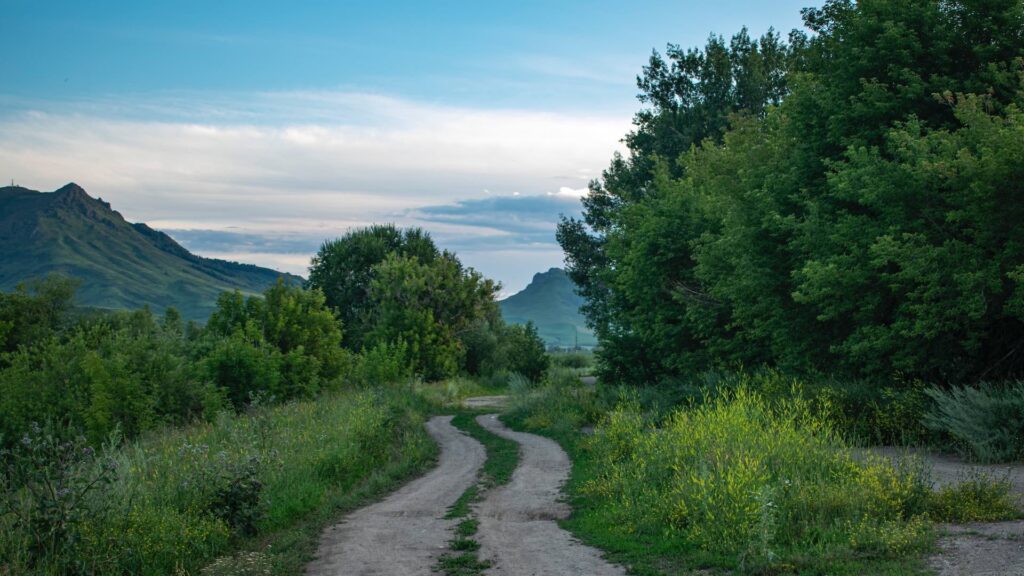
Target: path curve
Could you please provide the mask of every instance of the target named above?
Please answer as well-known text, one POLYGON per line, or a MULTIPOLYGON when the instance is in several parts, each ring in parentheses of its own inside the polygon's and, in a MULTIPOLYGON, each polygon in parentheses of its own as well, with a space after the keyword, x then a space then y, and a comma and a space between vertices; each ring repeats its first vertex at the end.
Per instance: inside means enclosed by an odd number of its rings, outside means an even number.
POLYGON ((626 574, 623 569, 604 560, 598 550, 582 544, 558 526, 557 521, 568 517, 571 508, 561 500, 561 487, 568 478, 571 466, 568 456, 555 441, 535 435, 508 430, 493 414, 478 417, 477 422, 491 432, 521 444, 520 462, 509 483, 488 491, 485 499, 474 507, 480 522, 476 538, 480 544, 480 557, 493 563, 487 574, 494 576, 618 576, 626 574))
POLYGON ((428 421, 426 427, 429 433, 439 444, 441 450, 437 467, 427 474, 411 482, 381 501, 353 512, 340 523, 326 530, 322 536, 316 560, 306 568, 307 576, 365 576, 430 575, 438 557, 446 551, 456 520, 444 518, 447 510, 467 488, 476 482, 478 473, 487 455, 483 446, 451 425, 452 416, 437 416, 428 421))

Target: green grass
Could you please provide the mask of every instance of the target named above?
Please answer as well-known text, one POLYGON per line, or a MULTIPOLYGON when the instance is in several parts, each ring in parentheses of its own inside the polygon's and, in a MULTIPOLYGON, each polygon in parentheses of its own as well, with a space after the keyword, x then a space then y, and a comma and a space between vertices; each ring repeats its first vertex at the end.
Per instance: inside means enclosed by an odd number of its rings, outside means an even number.
POLYGON ((406 479, 420 473, 433 463, 437 449, 422 426, 429 407, 415 396, 393 390, 363 390, 326 395, 318 399, 262 409, 250 415, 223 415, 215 421, 143 436, 108 454, 117 464, 117 480, 96 490, 84 505, 99 512, 73 527, 75 542, 68 558, 45 558, 32 567, 26 553, 32 536, 9 515, 0 517, 0 574, 61 574, 77 561, 94 573, 171 574, 197 574, 214 561, 213 573, 231 574, 248 565, 264 566, 275 574, 300 574, 314 552, 322 529, 350 510, 387 492, 406 479), (246 536, 213 511, 220 491, 246 467, 254 467, 261 486, 255 536, 246 536))
POLYGON ((646 575, 700 573, 801 574, 924 574, 923 557, 932 550, 935 535, 926 515, 927 490, 915 470, 895 471, 882 460, 858 464, 838 439, 799 406, 773 407, 751 397, 719 400, 701 408, 677 411, 667 420, 652 420, 627 404, 601 420, 597 393, 564 386, 549 386, 516 400, 506 421, 513 427, 547 435, 562 444, 573 460, 572 476, 566 487, 575 514, 561 524, 586 543, 606 551, 611 560, 631 567, 632 573, 646 575), (593 436, 582 434, 579 427, 599 421, 593 436))
POLYGON ((481 574, 490 566, 490 562, 478 560, 479 544, 473 538, 479 524, 478 520, 472 517, 471 504, 479 500, 485 491, 509 482, 519 460, 519 448, 516 442, 498 436, 486 430, 475 421, 476 416, 485 412, 468 411, 464 410, 457 413, 452 420, 452 424, 483 444, 487 454, 478 482, 468 488, 449 509, 446 518, 462 518, 456 527, 455 536, 449 543, 449 547, 452 552, 442 555, 436 567, 449 576, 473 576, 481 574))

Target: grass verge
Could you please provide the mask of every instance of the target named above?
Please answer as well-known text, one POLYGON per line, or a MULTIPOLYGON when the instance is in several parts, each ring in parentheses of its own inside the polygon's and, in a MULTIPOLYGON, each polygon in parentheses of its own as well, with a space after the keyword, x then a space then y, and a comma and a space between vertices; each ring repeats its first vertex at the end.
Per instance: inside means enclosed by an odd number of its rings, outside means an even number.
MULTIPOLYGON (((438 450, 422 426, 430 408, 417 397, 401 390, 379 389, 334 393, 314 400, 260 409, 246 415, 223 414, 214 421, 152 434, 105 452, 102 465, 116 467, 114 481, 98 485, 79 501, 59 545, 60 554, 34 561, 28 556, 33 536, 13 513, 0 516, 0 574, 132 573, 141 575, 240 574, 300 574, 316 548, 321 530, 347 511, 374 498, 430 466, 438 450)), ((44 502, 34 501, 29 491, 20 491, 1 504, 15 508, 26 518, 44 502)))
POLYGON ((519 460, 519 445, 513 441, 498 436, 486 430, 475 421, 476 416, 483 413, 474 411, 459 411, 452 420, 452 424, 484 445, 487 456, 477 483, 469 487, 451 507, 445 517, 461 520, 455 529, 455 536, 449 543, 450 552, 442 555, 437 564, 437 569, 449 576, 476 576, 491 566, 489 562, 480 560, 478 556, 479 544, 473 538, 480 522, 471 516, 471 504, 479 499, 486 490, 509 482, 519 460))
POLYGON ((654 417, 628 401, 613 408, 599 406, 597 394, 578 386, 558 385, 531 391, 516 399, 505 421, 514 428, 542 434, 559 442, 572 458, 573 470, 566 489, 575 513, 561 525, 589 545, 605 550, 613 561, 630 566, 631 573, 647 576, 666 574, 863 574, 898 575, 927 573, 922 559, 934 548, 935 533, 928 518, 929 491, 920 471, 912 466, 894 469, 888 462, 855 460, 841 440, 803 406, 767 402, 754 395, 737 394, 654 417), (592 435, 579 432, 584 426, 597 423, 592 435))

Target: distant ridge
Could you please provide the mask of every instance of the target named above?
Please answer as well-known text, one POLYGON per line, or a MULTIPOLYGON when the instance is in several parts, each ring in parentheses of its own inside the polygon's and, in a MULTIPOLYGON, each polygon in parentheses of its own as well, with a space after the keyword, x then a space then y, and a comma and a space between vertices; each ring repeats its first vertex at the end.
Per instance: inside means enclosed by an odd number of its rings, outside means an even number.
POLYGON ((575 291, 575 286, 563 269, 552 268, 546 272, 536 274, 529 285, 522 291, 499 302, 503 317, 509 323, 524 324, 530 320, 538 327, 538 333, 548 346, 571 347, 578 345, 582 347, 593 347, 598 343, 592 332, 586 326, 584 318, 579 310, 584 301, 575 291))
POLYGON ((106 202, 92 197, 79 185, 71 183, 53 192, 44 193, 17 186, 0 187, 0 289, 8 291, 21 282, 56 272, 77 278, 80 282, 77 299, 79 305, 110 309, 133 309, 148 306, 158 313, 173 305, 187 319, 205 320, 213 309, 220 291, 237 289, 247 293, 260 292, 281 277, 291 281, 302 281, 299 277, 252 265, 205 258, 192 254, 166 234, 141 223, 129 223, 106 202))

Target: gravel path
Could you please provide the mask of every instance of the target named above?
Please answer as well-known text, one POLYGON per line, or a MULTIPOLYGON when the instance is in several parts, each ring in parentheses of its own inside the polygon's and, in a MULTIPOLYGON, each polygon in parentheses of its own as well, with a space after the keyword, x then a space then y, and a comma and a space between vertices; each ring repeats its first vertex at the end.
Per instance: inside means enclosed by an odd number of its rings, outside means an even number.
POLYGON ((446 551, 456 520, 444 519, 447 510, 475 480, 486 456, 483 446, 451 425, 451 416, 431 418, 426 429, 440 445, 441 451, 438 466, 426 475, 406 485, 382 501, 356 511, 323 534, 316 560, 306 568, 306 575, 313 576, 371 575, 392 576, 408 576, 429 575, 439 556, 446 551))
POLYGON ((521 444, 521 458, 509 484, 493 489, 487 493, 485 499, 474 507, 480 523, 476 538, 481 545, 480 557, 493 563, 487 574, 494 576, 617 576, 626 574, 622 569, 603 560, 598 550, 581 544, 558 526, 557 520, 567 518, 571 508, 561 500, 561 487, 568 478, 571 465, 567 455, 555 441, 535 435, 508 430, 493 414, 477 417, 478 424, 496 434, 521 444))

